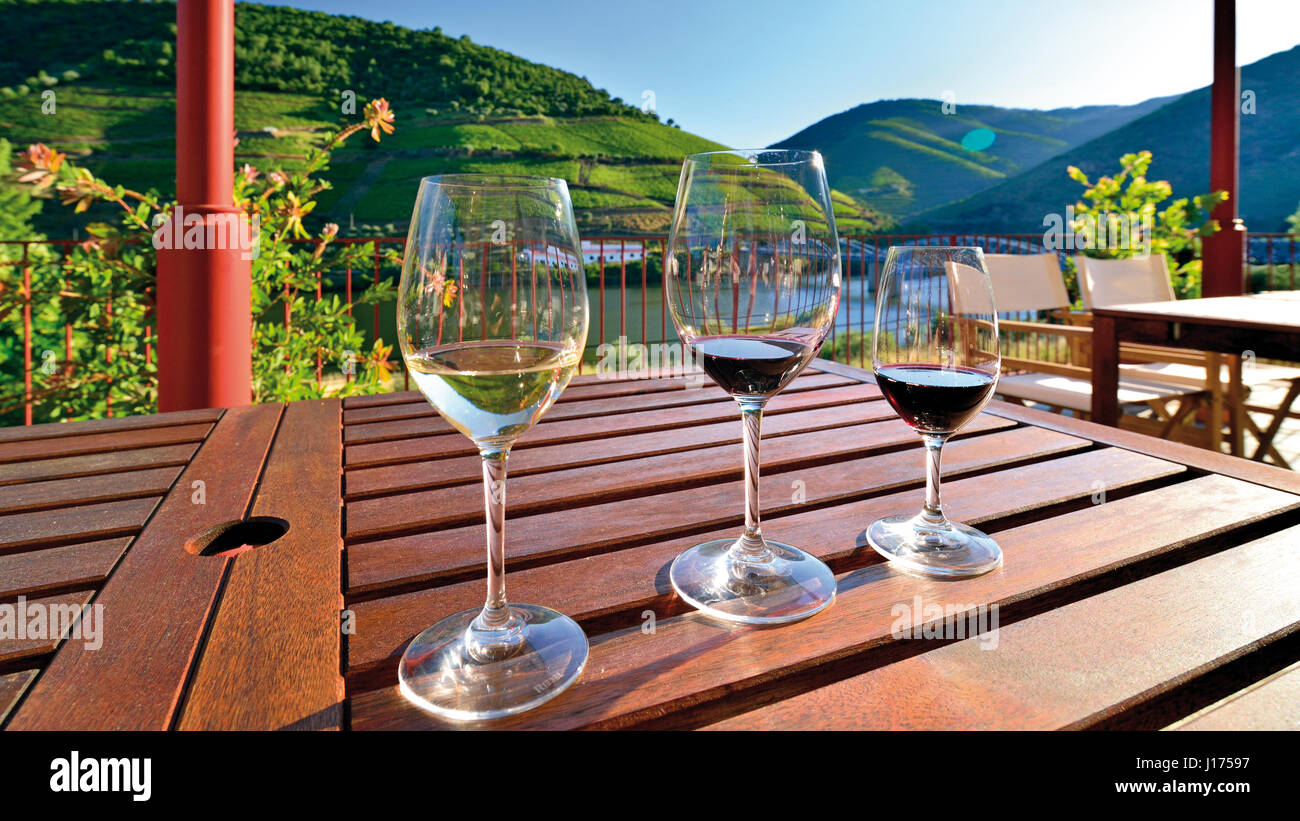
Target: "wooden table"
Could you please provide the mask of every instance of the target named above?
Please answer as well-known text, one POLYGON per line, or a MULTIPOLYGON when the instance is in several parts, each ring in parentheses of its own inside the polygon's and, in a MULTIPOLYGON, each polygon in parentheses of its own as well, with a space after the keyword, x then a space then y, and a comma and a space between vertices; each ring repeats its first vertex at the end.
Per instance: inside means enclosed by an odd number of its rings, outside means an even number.
MULTIPOLYGON (((508 594, 572 614, 591 637, 591 658, 580 681, 551 703, 493 728, 982 728, 1296 726, 1300 649, 1300 477, 1269 466, 997 402, 946 447, 944 499, 951 515, 995 533, 1006 555, 1003 567, 983 577, 949 583, 898 573, 864 543, 863 529, 878 516, 920 507, 924 470, 918 438, 894 416, 865 372, 820 360, 769 406, 763 448, 765 533, 822 556, 840 577, 839 596, 829 609, 803 622, 767 629, 711 622, 675 599, 666 568, 682 548, 739 530, 742 517, 740 426, 736 406, 715 387, 691 388, 681 379, 611 381, 582 376, 512 454, 507 537, 508 594), (997 637, 943 638, 979 606, 998 605, 997 637)), ((413 393, 0 430, 0 601, 102 603, 105 630, 98 650, 79 640, 0 641, 0 713, 8 729, 217 728, 421 729, 451 727, 407 704, 395 690, 396 660, 413 635, 445 615, 480 604, 484 594, 480 470, 472 448, 413 393), (290 525, 282 539, 250 549, 186 542, 215 523, 276 516, 290 525)))
MULTIPOLYGON (((1226 398, 1234 419, 1231 449, 1234 455, 1244 454, 1242 440, 1244 395, 1241 382, 1241 357, 1247 352, 1260 359, 1275 359, 1300 363, 1300 290, 1238 296, 1153 302, 1094 309, 1092 327, 1092 420, 1101 424, 1117 426, 1120 413, 1117 402, 1119 345, 1128 342, 1203 351, 1227 355, 1230 375, 1226 398)), ((1210 379, 1219 379, 1220 360, 1215 355, 1209 362, 1210 379)), ((1261 457, 1268 443, 1260 448, 1261 457)))

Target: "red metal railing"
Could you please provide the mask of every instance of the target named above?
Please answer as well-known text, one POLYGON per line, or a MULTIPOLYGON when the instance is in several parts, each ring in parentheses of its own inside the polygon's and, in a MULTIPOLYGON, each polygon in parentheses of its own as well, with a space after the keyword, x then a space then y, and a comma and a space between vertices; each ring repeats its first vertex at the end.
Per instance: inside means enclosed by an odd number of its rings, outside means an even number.
MULTIPOLYGON (((80 243, 76 239, 30 241, 0 241, 0 289, 7 290, 17 284, 17 292, 22 298, 21 320, 22 332, 22 386, 21 402, 25 425, 32 424, 34 406, 50 391, 36 391, 33 382, 34 357, 33 272, 36 265, 54 266, 65 272, 71 263, 71 250, 80 243), (37 247, 50 250, 49 257, 32 252, 37 247)), ((63 323, 61 340, 65 363, 74 362, 74 322, 68 317, 63 323)), ((84 301, 92 298, 70 290, 65 275, 58 293, 59 300, 84 301)), ((152 342, 153 324, 146 326, 144 352, 147 366, 152 364, 154 352, 152 342)), ((112 323, 113 303, 110 277, 108 295, 103 301, 106 322, 112 323)), ((105 362, 112 363, 116 351, 111 345, 104 350, 105 362)), ((0 403, 12 404, 11 394, 4 392, 0 394, 0 403)), ((107 399, 107 416, 113 416, 111 389, 107 399)), ((13 383, 6 379, 6 387, 13 383)))
MULTIPOLYGON (((583 244, 584 260, 598 281, 587 289, 592 305, 591 329, 596 337, 588 342, 588 351, 621 338, 644 345, 677 342, 660 284, 653 283, 652 270, 661 273, 667 238, 661 235, 588 238, 583 244), (640 266, 640 287, 628 288, 629 264, 640 266), (629 313, 629 296, 640 302, 629 313), (617 293, 611 294, 612 281, 616 277, 617 293), (616 314, 618 334, 613 333, 616 314)), ((873 318, 871 307, 875 277, 889 245, 975 245, 990 253, 1043 253, 1043 234, 973 234, 951 233, 938 235, 906 234, 841 236, 842 296, 833 334, 848 334, 842 346, 829 346, 825 354, 865 362, 873 318)), ((76 240, 0 241, 0 288, 17 288, 24 298, 21 312, 23 388, 21 396, 24 424, 32 424, 34 410, 48 392, 34 389, 33 375, 35 352, 33 305, 31 298, 34 265, 68 266, 76 240), (39 246, 50 250, 49 258, 40 261, 32 250, 39 246)), ((1295 288, 1300 257, 1300 233, 1257 233, 1248 235, 1243 271, 1244 291, 1295 288)), ((405 244, 402 237, 335 238, 336 245, 375 243, 367 273, 372 284, 398 275, 397 267, 386 262, 386 252, 405 244)), ((341 286, 351 316, 355 276, 363 272, 348 266, 326 276, 341 277, 342 283, 327 282, 318 274, 316 299, 341 286)), ((54 344, 63 347, 65 368, 77 366, 74 346, 75 321, 64 320, 60 340, 54 344)), ((369 320, 371 341, 383 337, 382 306, 374 305, 369 320)), ((145 363, 153 363, 152 323, 146 327, 145 363)), ((316 367, 317 385, 322 384, 326 373, 318 353, 316 367)), ((70 300, 87 298, 64 288, 59 297, 70 300)), ((106 320, 112 322, 112 298, 104 300, 106 320)), ((103 354, 111 363, 116 351, 109 346, 103 354)), ((409 389, 409 376, 404 373, 403 386, 409 389)), ((343 378, 350 381, 353 375, 344 370, 343 378)), ((113 413, 110 390, 108 415, 113 413)))

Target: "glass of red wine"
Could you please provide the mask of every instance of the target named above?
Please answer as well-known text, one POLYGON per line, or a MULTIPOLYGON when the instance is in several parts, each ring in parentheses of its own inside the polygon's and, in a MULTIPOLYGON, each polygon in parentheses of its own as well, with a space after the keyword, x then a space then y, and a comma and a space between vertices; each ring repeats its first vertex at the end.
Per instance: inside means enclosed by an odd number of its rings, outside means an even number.
POLYGON ((670 567, 671 584, 683 600, 711 616, 734 622, 769 625, 806 617, 830 605, 836 593, 836 578, 825 564, 801 549, 763 538, 759 513, 759 442, 763 407, 816 356, 831 329, 839 305, 841 276, 839 246, 822 157, 816 151, 738 150, 691 155, 683 165, 665 258, 665 291, 676 329, 709 376, 739 403, 743 424, 746 523, 739 538, 708 541, 682 553, 670 567))
POLYGON ((877 287, 873 350, 874 373, 884 397, 905 422, 922 436, 927 460, 925 504, 919 514, 887 517, 872 524, 866 533, 869 543, 878 552, 906 570, 937 577, 967 577, 989 572, 1002 562, 1002 552, 994 540, 975 528, 948 520, 942 510, 940 495, 941 449, 948 438, 978 415, 994 393, 1000 366, 998 326, 991 284, 981 249, 965 247, 904 246, 889 248, 877 287))

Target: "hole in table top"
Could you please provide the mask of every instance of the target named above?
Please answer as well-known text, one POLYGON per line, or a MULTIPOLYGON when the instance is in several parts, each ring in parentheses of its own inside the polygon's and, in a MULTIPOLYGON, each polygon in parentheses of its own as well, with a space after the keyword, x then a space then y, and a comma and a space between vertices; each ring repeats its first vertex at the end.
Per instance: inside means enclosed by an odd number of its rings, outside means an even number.
POLYGON ((184 546, 185 550, 192 555, 230 557, 274 542, 289 531, 289 522, 275 517, 252 517, 244 520, 228 521, 214 525, 187 539, 184 546))

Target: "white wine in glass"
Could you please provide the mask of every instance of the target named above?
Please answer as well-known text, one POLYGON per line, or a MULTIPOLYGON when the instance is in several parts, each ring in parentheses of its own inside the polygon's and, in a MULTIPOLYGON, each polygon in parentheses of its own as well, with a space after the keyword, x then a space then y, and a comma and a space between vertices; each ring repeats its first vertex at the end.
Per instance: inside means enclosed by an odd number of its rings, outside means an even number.
POLYGON ((443 717, 460 720, 492 719, 528 710, 553 698, 579 678, 589 651, 584 631, 570 618, 541 606, 507 603, 504 582, 505 468, 511 448, 558 398, 576 371, 586 342, 588 309, 581 249, 564 180, 506 175, 453 174, 426 178, 421 182, 409 231, 398 298, 398 335, 406 365, 421 392, 447 422, 474 442, 481 454, 485 499, 488 584, 485 606, 449 616, 417 636, 406 649, 399 667, 399 690, 413 703, 443 717))

